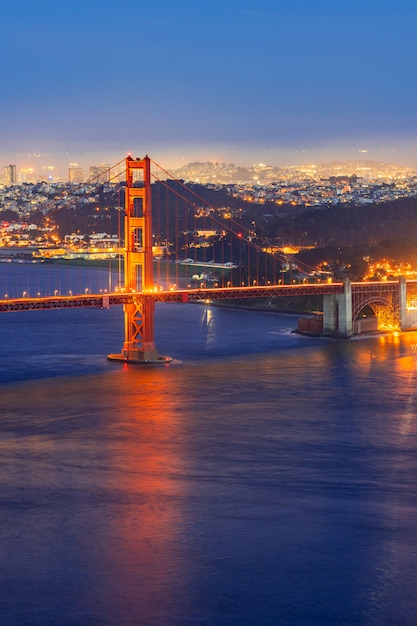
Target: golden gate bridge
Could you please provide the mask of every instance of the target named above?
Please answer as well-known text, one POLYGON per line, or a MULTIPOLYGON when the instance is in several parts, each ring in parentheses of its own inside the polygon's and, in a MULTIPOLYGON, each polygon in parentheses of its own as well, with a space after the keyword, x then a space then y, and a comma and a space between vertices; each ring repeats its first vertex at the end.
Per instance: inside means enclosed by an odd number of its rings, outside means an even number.
MULTIPOLYGON (((120 353, 108 355, 108 359, 137 364, 164 363, 171 359, 159 355, 155 343, 154 320, 155 303, 160 302, 195 303, 200 302, 221 302, 235 299, 301 296, 323 296, 322 334, 346 338, 353 335, 355 321, 366 307, 370 307, 382 325, 390 329, 403 330, 417 328, 417 315, 414 305, 417 301, 417 281, 396 281, 351 283, 347 280, 336 283, 322 283, 282 284, 276 279, 277 271, 273 265, 272 278, 268 280, 266 254, 278 261, 283 260, 268 252, 268 242, 259 242, 250 229, 233 219, 224 220, 216 211, 203 211, 204 217, 232 233, 239 240, 246 241, 248 274, 242 281, 242 259, 226 263, 201 262, 204 267, 239 267, 238 286, 223 279, 209 287, 203 282, 197 286, 163 288, 154 281, 154 254, 155 234, 153 230, 152 193, 152 179, 163 182, 161 177, 151 173, 151 159, 147 156, 135 159, 129 156, 125 159, 123 275, 123 285, 114 290, 103 290, 99 293, 72 293, 60 296, 55 288, 52 295, 29 296, 29 289, 20 297, 0 297, 0 312, 58 309, 66 308, 124 306, 124 342, 120 353), (249 263, 250 249, 255 251, 256 259, 249 263), (250 272, 256 265, 256 279, 250 272)), ((180 184, 184 190, 175 194, 185 200, 185 185, 180 184)), ((178 211, 176 210, 175 220, 178 229, 178 211)), ((178 242, 178 231, 174 236, 178 242)))

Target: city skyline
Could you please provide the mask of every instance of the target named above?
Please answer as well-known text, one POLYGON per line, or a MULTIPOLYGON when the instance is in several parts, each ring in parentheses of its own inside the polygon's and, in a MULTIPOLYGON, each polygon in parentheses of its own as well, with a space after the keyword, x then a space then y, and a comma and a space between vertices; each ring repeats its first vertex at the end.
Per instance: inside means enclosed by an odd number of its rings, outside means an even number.
POLYGON ((326 0, 292 2, 261 0, 255 8, 248 0, 197 4, 184 0, 174 5, 164 0, 155 7, 132 5, 117 12, 108 0, 73 1, 70 6, 57 6, 48 0, 34 4, 25 0, 17 7, 9 3, 3 13, 4 36, 1 43, 4 90, 1 106, 0 153, 4 165, 17 163, 19 168, 56 164, 62 178, 70 162, 79 162, 83 168, 102 162, 115 163, 129 153, 140 156, 146 153, 169 169, 195 160, 245 164, 264 162, 276 166, 363 158, 417 167, 417 127, 414 110, 416 96, 413 63, 417 50, 413 30, 417 7, 411 0, 398 0, 394 7, 389 0, 369 0, 365 5, 358 0, 339 6, 326 0))
MULTIPOLYGON (((279 166, 266 162, 245 162, 241 159, 235 162, 217 161, 210 159, 185 161, 177 167, 167 168, 166 173, 170 176, 203 182, 221 182, 222 172, 238 172, 251 178, 260 172, 268 172, 268 178, 272 180, 274 175, 281 177, 304 176, 311 179, 341 174, 352 175, 373 179, 383 179, 416 176, 417 168, 412 166, 399 164, 394 161, 373 160, 363 151, 359 155, 353 154, 351 159, 304 160, 292 163, 282 162, 279 166)), ((98 162, 99 155, 84 156, 76 153, 75 155, 50 155, 40 154, 23 157, 17 154, 17 163, 4 164, 0 169, 0 185, 31 183, 42 181, 59 182, 74 182, 79 183, 92 181, 117 182, 123 174, 125 158, 120 159, 116 162, 98 162), (81 157, 80 162, 68 161, 71 156, 81 157)), ((165 170, 165 162, 154 162, 165 170)), ((243 181, 239 176, 236 180, 243 181)), ((225 177, 229 180, 229 174, 225 177)))

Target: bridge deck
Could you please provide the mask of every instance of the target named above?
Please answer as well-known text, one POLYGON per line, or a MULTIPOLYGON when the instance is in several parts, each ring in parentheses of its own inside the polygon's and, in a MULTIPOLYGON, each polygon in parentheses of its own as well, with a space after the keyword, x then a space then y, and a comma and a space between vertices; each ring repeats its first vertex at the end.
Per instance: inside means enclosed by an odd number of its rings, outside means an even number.
MULTIPOLYGON (((132 302, 135 297, 140 296, 150 297, 157 302, 189 302, 212 301, 251 298, 337 294, 344 293, 344 283, 318 283, 316 284, 308 284, 237 287, 190 289, 124 293, 119 291, 110 293, 17 298, 0 299, 0 312, 32 310, 40 310, 85 307, 96 307, 100 308, 132 302)), ((384 282, 352 283, 352 294, 363 293, 377 289, 380 293, 389 292, 399 287, 397 280, 384 282)), ((417 287, 417 281, 407 281, 407 287, 417 287)))
POLYGON ((124 304, 132 301, 136 296, 144 296, 152 298, 157 302, 192 302, 276 296, 316 295, 334 293, 343 293, 343 283, 333 283, 331 284, 287 285, 265 286, 191 289, 124 293, 125 292, 116 292, 100 294, 86 294, 63 296, 32 297, 0 299, 0 312, 32 310, 40 310, 85 307, 105 307, 124 304))

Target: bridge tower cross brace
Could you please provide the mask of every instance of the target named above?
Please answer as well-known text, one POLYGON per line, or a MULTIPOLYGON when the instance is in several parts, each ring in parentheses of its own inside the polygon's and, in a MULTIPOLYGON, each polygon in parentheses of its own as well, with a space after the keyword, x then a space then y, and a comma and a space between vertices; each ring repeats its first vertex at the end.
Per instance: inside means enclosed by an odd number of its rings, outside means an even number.
POLYGON ((153 289, 152 218, 150 168, 150 160, 147 155, 142 159, 134 159, 128 155, 126 162, 125 212, 124 283, 126 292, 132 295, 131 301, 124 305, 125 337, 121 354, 109 355, 108 359, 134 363, 150 363, 159 362, 166 357, 159 357, 154 343, 154 309, 155 303, 153 297, 147 294, 153 289), (140 282, 140 292, 136 294, 140 282))

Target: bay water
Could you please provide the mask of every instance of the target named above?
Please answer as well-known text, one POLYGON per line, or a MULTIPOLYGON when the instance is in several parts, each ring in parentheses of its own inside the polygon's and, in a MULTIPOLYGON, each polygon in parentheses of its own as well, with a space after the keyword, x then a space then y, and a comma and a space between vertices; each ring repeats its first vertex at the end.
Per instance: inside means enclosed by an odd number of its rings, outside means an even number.
MULTIPOLYGON (((156 342, 160 353, 174 357, 170 366, 137 367, 107 361, 106 354, 119 351, 123 342, 123 312, 121 308, 42 311, 1 314, 0 407, 0 624, 7 626, 190 626, 246 626, 356 624, 413 626, 416 622, 417 483, 416 396, 417 333, 381 335, 347 341, 302 337, 291 332, 297 325, 296 316, 194 305, 159 304, 156 310, 156 342)), ((91 283, 90 289, 105 289, 109 278, 103 273, 91 283)))

